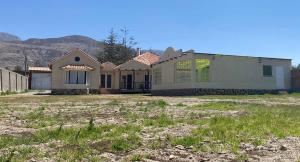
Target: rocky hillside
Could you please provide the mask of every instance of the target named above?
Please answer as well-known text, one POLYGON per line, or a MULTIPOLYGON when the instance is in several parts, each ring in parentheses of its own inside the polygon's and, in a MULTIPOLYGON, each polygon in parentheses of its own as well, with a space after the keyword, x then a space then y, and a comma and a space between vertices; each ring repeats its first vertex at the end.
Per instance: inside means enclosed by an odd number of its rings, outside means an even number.
POLYGON ((64 54, 69 50, 73 48, 80 48, 90 54, 95 56, 98 53, 103 50, 103 46, 102 42, 97 41, 88 37, 76 35, 62 37, 58 38, 36 39, 35 38, 22 41, 16 36, 10 34, 4 33, 0 33, 0 67, 7 68, 14 70, 16 66, 24 67, 24 55, 27 54, 28 60, 30 65, 41 66, 46 66, 51 59, 58 57, 64 54))
POLYGON ((0 32, 0 41, 20 41, 20 38, 14 35, 12 35, 8 33, 0 32))
MULTIPOLYGON (((4 68, 8 68, 12 70, 15 70, 17 66, 24 68, 24 56, 27 55, 29 66, 46 66, 52 58, 58 57, 64 54, 68 51, 73 48, 79 48, 92 55, 95 56, 102 51, 104 47, 102 42, 93 39, 85 36, 75 35, 68 36, 56 38, 52 38, 40 39, 32 38, 24 41, 20 39, 16 36, 9 34, 0 32, 0 67, 4 68)), ((158 50, 152 50, 150 51, 157 54, 160 54, 164 51, 158 50)), ((142 50, 143 53, 150 50, 142 50)))

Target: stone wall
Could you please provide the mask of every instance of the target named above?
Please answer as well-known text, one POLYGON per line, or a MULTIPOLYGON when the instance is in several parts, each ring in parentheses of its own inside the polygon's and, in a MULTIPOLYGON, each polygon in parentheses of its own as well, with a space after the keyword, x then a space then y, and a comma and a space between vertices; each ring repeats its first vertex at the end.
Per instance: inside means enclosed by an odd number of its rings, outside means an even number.
MULTIPOLYGON (((56 95, 81 95, 88 94, 87 89, 52 89, 51 92, 51 94, 56 95)), ((89 94, 100 94, 100 93, 99 89, 89 89, 89 94)))
POLYGON ((28 78, 17 73, 4 69, 0 68, 0 92, 8 92, 6 91, 13 92, 19 92, 24 91, 28 89, 28 78))
POLYGON ((201 95, 245 95, 264 94, 276 94, 280 91, 276 90, 262 90, 244 89, 198 89, 194 88, 196 89, 177 89, 159 90, 153 90, 151 91, 151 95, 156 96, 182 96, 201 95))

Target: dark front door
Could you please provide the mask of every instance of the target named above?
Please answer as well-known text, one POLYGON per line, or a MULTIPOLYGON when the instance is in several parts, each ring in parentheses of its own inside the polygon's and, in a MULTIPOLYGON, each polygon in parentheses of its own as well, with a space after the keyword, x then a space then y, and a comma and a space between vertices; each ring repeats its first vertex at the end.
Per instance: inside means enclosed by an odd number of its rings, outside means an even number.
POLYGON ((127 76, 127 89, 130 90, 132 89, 132 75, 130 74, 128 75, 127 76))
POLYGON ((149 75, 145 75, 145 89, 147 89, 148 90, 150 86, 149 87, 150 82, 150 78, 149 75))

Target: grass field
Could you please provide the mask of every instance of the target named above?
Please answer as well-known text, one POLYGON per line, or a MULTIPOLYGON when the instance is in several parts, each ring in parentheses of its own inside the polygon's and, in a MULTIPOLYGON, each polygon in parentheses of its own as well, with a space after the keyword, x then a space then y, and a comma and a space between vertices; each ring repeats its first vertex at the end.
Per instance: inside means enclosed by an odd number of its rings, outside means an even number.
POLYGON ((223 161, 274 161, 278 160, 285 161, 300 161, 300 94, 266 95, 238 96, 206 96, 184 97, 153 97, 145 95, 100 95, 78 96, 56 96, 25 94, 0 95, 0 161, 28 161, 32 160, 41 161, 223 161))

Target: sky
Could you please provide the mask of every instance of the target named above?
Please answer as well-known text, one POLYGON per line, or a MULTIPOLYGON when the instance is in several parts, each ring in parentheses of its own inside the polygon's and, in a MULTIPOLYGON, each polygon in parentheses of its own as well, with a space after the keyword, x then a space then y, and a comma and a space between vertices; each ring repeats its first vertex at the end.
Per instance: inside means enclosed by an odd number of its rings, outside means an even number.
POLYGON ((287 58, 293 59, 293 65, 300 64, 300 0, 125 0, 8 0, 0 0, 0 31, 10 33, 18 36, 24 40, 30 38, 40 38, 59 37, 67 35, 84 35, 99 40, 105 39, 112 27, 116 32, 125 27, 129 28, 129 34, 133 36, 138 44, 135 46, 144 49, 159 49, 163 50, 171 46, 177 49, 181 49, 186 50, 193 49, 198 52, 266 57, 287 58))

